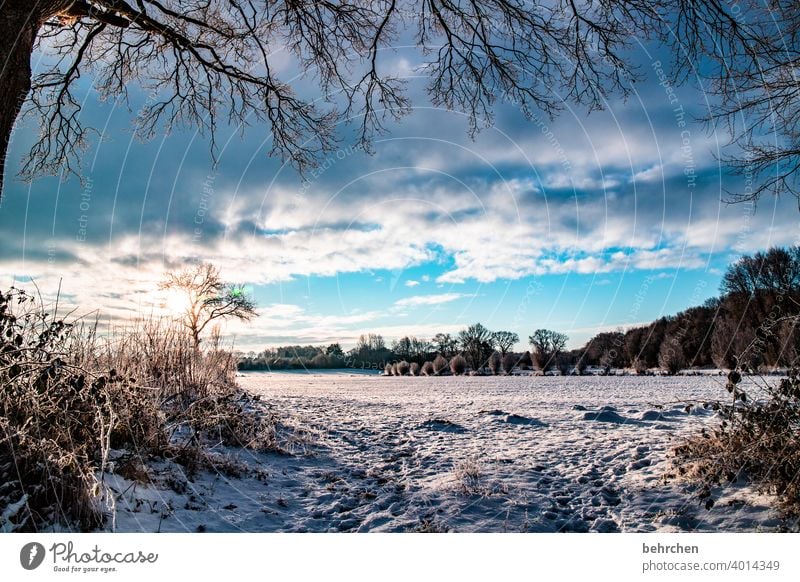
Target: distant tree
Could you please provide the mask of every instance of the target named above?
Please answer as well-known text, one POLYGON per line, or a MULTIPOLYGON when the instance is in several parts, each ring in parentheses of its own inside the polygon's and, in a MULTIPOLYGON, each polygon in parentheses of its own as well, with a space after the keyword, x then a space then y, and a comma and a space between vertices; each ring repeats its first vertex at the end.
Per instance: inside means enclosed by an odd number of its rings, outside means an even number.
POLYGON ((324 354, 320 353, 315 356, 311 361, 313 368, 325 368, 329 366, 329 361, 328 357, 324 354))
POLYGON ((778 325, 777 336, 781 348, 778 361, 779 365, 787 367, 800 367, 800 318, 795 317, 786 320, 780 321, 778 325))
POLYGON ((537 329, 529 338, 529 342, 533 349, 533 358, 538 368, 545 372, 550 366, 555 364, 555 359, 564 349, 569 337, 562 333, 551 330, 543 329, 537 329))
POLYGON ((573 353, 574 365, 575 373, 578 375, 584 375, 587 368, 589 364, 588 359, 584 350, 575 350, 573 353))
POLYGON ((679 339, 675 337, 667 336, 661 344, 659 352, 659 365, 673 375, 678 373, 686 367, 687 362, 679 339))
POLYGON ((477 323, 458 333, 458 342, 464 356, 467 360, 469 365, 473 370, 477 371, 485 365, 494 348, 494 340, 492 332, 479 323, 477 323))
POLYGON ((445 357, 452 357, 456 352, 458 347, 458 343, 457 339, 446 333, 437 333, 432 340, 433 347, 438 351, 438 353, 445 357))
POLYGON ((605 367, 624 367, 625 363, 624 336, 622 332, 615 331, 613 332, 602 332, 594 336, 586 345, 584 349, 584 355, 587 364, 598 365, 605 367))
POLYGON ((635 361, 646 368, 653 368, 659 366, 658 359, 659 349, 671 320, 670 318, 663 317, 644 327, 636 328, 629 330, 625 335, 624 343, 625 361, 631 365, 635 361))
POLYGON ((330 357, 337 359, 344 359, 344 352, 341 347, 340 343, 333 343, 325 348, 325 354, 330 357))
POLYGON ((355 349, 359 352, 378 352, 386 349, 385 339, 381 335, 369 333, 370 334, 361 334, 358 339, 355 349))
POLYGON ((430 355, 431 349, 431 343, 424 339, 415 337, 411 337, 410 356, 415 361, 421 364, 430 355))
POLYGON ((391 346, 392 353, 398 358, 405 359, 410 359, 412 355, 412 340, 407 336, 394 341, 391 346))
POLYGON ((574 352, 559 352, 554 359, 556 368, 557 368, 562 376, 567 376, 574 367, 574 352))
POLYGON ((255 303, 246 294, 243 286, 225 282, 221 277, 219 269, 211 263, 201 263, 193 267, 190 267, 178 272, 170 271, 160 285, 161 289, 168 290, 185 296, 185 307, 182 315, 182 322, 190 333, 196 348, 200 347, 202 334, 212 322, 233 318, 245 321, 249 321, 257 316, 255 303))
POLYGON ((501 371, 502 365, 502 357, 500 353, 494 350, 489 358, 488 365, 493 375, 497 375, 501 371))
POLYGON ((467 366, 467 361, 462 355, 458 354, 452 358, 450 362, 450 369, 453 375, 462 375, 465 373, 467 366))
POLYGON ((515 344, 519 342, 519 336, 515 333, 507 331, 497 331, 493 333, 493 339, 494 345, 503 357, 512 349, 515 344))
POLYGON ((518 360, 514 355, 509 353, 504 356, 502 360, 502 368, 504 372, 508 375, 512 373, 515 366, 518 360))
POLYGON ((447 370, 448 366, 448 360, 440 354, 434 359, 432 364, 436 375, 440 375, 447 370))
POLYGON ((631 364, 631 367, 633 367, 637 375, 644 375, 648 373, 648 369, 645 363, 642 359, 635 358, 631 364))
POLYGON ((754 296, 760 291, 766 291, 786 293, 793 293, 800 290, 800 245, 787 248, 772 247, 766 252, 758 252, 752 256, 745 256, 728 267, 723 277, 720 290, 724 295, 737 294, 748 296, 754 296))
POLYGON ((369 333, 360 335, 354 348, 350 351, 351 361, 352 365, 358 364, 364 367, 368 367, 377 369, 387 361, 391 360, 392 353, 386 346, 384 338, 378 334, 369 333))
POLYGON ((522 370, 526 370, 533 366, 533 359, 530 351, 525 351, 519 359, 517 364, 522 370))

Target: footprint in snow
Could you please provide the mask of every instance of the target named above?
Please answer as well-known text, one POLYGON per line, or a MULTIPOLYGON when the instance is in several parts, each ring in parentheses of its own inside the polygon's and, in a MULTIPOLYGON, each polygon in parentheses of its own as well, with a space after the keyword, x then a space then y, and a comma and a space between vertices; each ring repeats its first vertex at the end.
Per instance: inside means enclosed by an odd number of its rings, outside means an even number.
POLYGON ((586 420, 619 424, 640 424, 640 421, 624 417, 616 412, 610 407, 604 407, 597 411, 587 412, 583 415, 583 419, 586 420))
POLYGON ((545 423, 536 419, 523 416, 515 414, 509 414, 504 417, 501 421, 508 424, 526 426, 538 426, 540 427, 547 426, 545 423))
POLYGON ((442 432, 456 433, 459 434, 466 433, 467 429, 458 424, 445 419, 433 419, 422 423, 419 427, 424 429, 442 432))

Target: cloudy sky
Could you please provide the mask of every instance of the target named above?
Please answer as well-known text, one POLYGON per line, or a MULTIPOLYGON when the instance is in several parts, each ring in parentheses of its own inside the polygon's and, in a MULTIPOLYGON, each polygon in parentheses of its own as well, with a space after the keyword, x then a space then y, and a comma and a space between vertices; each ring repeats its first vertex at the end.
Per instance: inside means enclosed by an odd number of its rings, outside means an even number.
POLYGON ((606 110, 590 114, 568 104, 560 117, 525 119, 512 104, 498 103, 494 124, 470 139, 464 113, 431 107, 416 68, 421 59, 408 48, 386 51, 387 63, 406 76, 415 110, 376 141, 371 155, 348 146, 347 140, 305 179, 267 154, 271 141, 266 126, 222 130, 217 166, 213 166, 207 139, 187 129, 143 143, 132 138, 132 122, 145 97, 128 107, 98 101, 87 79, 83 116, 103 133, 84 156, 85 182, 46 177, 27 185, 10 176, 39 129, 31 125, 20 127, 14 136, 4 197, 0 205, 0 285, 35 283, 50 298, 61 283, 61 304, 115 323, 140 314, 160 313, 165 301, 156 288, 165 270, 201 260, 217 263, 228 280, 247 285, 260 307, 260 317, 250 325, 227 328, 239 347, 252 350, 275 344, 341 342, 351 346, 360 332, 379 332, 390 338, 410 334, 427 337, 480 321, 490 328, 517 331, 524 339, 539 326, 565 331, 577 347, 598 331, 625 327, 679 311, 716 294, 724 266, 743 253, 796 242, 800 216, 795 199, 764 198, 758 206, 725 203, 726 191, 741 191, 746 185, 717 162, 728 137, 694 120, 707 108, 707 96, 697 86, 677 87, 673 98, 659 82, 659 48, 642 46, 631 53, 648 77, 631 99, 608 101, 606 110))

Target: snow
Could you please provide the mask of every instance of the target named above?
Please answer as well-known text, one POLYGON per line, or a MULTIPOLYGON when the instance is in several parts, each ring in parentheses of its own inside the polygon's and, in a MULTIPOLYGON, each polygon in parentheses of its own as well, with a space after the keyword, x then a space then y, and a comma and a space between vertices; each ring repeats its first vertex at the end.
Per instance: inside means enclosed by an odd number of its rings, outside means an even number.
POLYGON ((721 377, 383 377, 362 374, 252 373, 237 378, 243 388, 262 396, 281 420, 285 435, 302 430, 290 454, 218 450, 219 468, 188 477, 178 465, 164 461, 147 486, 109 474, 106 481, 116 493, 116 531, 378 532, 383 531, 531 532, 774 531, 783 525, 769 497, 758 495, 742 485, 730 486, 710 511, 701 506, 686 483, 662 478, 668 467, 668 453, 682 435, 714 420, 713 413, 700 407, 686 413, 686 402, 727 397, 721 377))

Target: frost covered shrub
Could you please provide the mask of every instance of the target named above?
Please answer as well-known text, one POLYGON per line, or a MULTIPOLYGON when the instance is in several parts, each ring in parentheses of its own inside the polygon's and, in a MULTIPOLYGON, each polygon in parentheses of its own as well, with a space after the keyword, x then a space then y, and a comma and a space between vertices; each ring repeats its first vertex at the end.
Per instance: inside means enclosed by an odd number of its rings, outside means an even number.
POLYGON ((661 344, 658 357, 659 365, 666 370, 669 374, 673 375, 677 374, 686 367, 687 361, 684 355, 683 348, 678 338, 668 337, 661 344))
POLYGON ((420 374, 420 365, 416 362, 411 362, 409 368, 410 374, 413 376, 419 376, 420 374))
POLYGON ((451 359, 450 364, 450 368, 451 372, 455 375, 462 375, 466 372, 467 364, 466 359, 462 355, 458 354, 451 359))
POLYGON ((435 375, 440 375, 448 369, 448 361, 439 353, 432 363, 434 370, 435 375))
POLYGON ((69 520, 88 530, 102 523, 95 472, 102 467, 109 448, 108 441, 117 421, 116 406, 120 400, 116 395, 127 390, 130 381, 114 372, 90 369, 94 335, 59 319, 41 308, 31 296, 13 287, 8 293, 0 293, 0 455, 0 531, 35 531, 43 524, 69 520))
POLYGON ((319 353, 311 361, 311 365, 315 368, 325 368, 329 366, 329 362, 328 357, 324 354, 319 353))
POLYGON ((164 457, 173 446, 202 455, 202 444, 208 438, 237 445, 272 446, 272 433, 258 415, 249 413, 251 402, 235 388, 236 358, 213 341, 205 353, 196 349, 190 337, 177 324, 155 321, 141 322, 132 328, 104 339, 98 338, 93 327, 55 317, 24 291, 13 289, 0 295, 0 531, 36 531, 56 523, 85 531, 102 525, 109 498, 98 476, 111 469, 107 459, 111 448, 126 457, 146 461, 152 456, 164 457), (177 431, 185 435, 183 443, 172 440, 177 431))
POLYGON ((738 387, 742 376, 734 370, 728 376, 727 388, 732 398, 728 403, 715 402, 707 405, 719 411, 721 419, 719 425, 711 430, 704 429, 687 439, 674 450, 675 457, 673 463, 679 475, 698 483, 700 487, 699 496, 708 509, 714 505, 714 488, 724 483, 744 478, 761 491, 776 495, 786 511, 795 515, 800 514, 800 371, 794 369, 775 386, 766 384, 764 396, 754 400, 738 387))
POLYGON ((493 352, 490 357, 488 362, 488 366, 491 371, 493 375, 499 375, 502 365, 502 359, 501 355, 497 352, 493 352))
POLYGON ((395 376, 399 375, 397 363, 392 363, 391 366, 391 375, 395 376))
POLYGON ((403 376, 404 376, 408 375, 410 370, 410 366, 408 362, 404 360, 397 364, 397 371, 398 375, 403 376))
POLYGON ((392 368, 392 364, 388 363, 386 363, 384 369, 384 375, 389 376, 391 376, 393 372, 392 368))
POLYGON ((425 376, 433 376, 435 373, 434 364, 430 361, 426 361, 422 366, 421 370, 421 374, 425 376))

